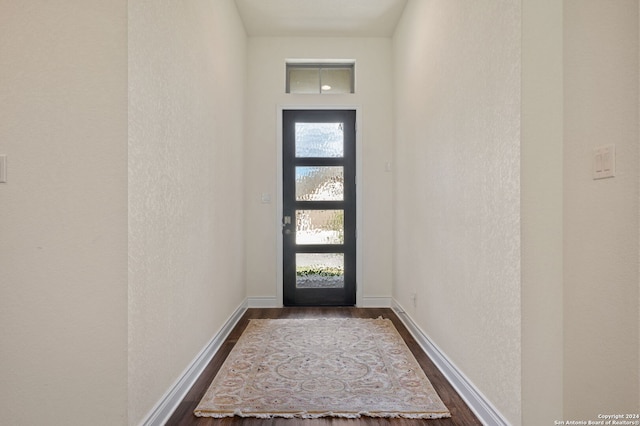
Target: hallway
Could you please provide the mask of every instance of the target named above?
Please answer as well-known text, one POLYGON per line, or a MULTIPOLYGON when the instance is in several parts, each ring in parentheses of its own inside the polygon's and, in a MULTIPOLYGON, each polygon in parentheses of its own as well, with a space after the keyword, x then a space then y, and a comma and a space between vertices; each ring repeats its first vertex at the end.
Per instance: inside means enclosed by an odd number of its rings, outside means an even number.
POLYGON ((246 309, 282 307, 282 111, 286 108, 354 109, 357 113, 356 158, 356 307, 391 308, 435 345, 465 386, 456 385, 481 420, 506 426, 539 426, 570 418, 596 419, 601 412, 640 412, 640 5, 638 0, 0 0, 0 156, 7 166, 0 183, 0 408, 4 423, 25 426, 47 421, 53 426, 159 426, 180 401, 173 392, 222 329, 246 309), (336 61, 355 63, 354 94, 286 94, 286 61, 336 61), (370 25, 355 36, 335 5, 350 4, 367 13, 371 4, 400 4, 390 26, 381 28, 377 17, 364 12, 370 25), (324 25, 328 14, 344 32, 311 34, 289 7, 303 4, 310 23, 324 25), (615 176, 594 180, 599 151, 615 145, 615 176), (263 31, 265 10, 277 3, 272 22, 285 18, 297 32, 263 31), (255 6, 253 26, 241 5, 255 6))

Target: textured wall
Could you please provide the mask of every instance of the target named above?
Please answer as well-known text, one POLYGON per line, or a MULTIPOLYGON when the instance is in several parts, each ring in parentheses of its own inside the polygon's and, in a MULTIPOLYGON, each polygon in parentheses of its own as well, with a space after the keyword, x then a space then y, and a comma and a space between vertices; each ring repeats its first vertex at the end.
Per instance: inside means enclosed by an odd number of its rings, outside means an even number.
POLYGON ((148 412, 219 329, 244 298, 243 251, 243 116, 246 58, 246 37, 233 2, 227 0, 151 1, 129 1, 129 374, 129 422, 135 425, 148 412))
POLYGON ((395 156, 396 168, 395 191, 395 297, 418 324, 495 406, 515 425, 521 417, 520 384, 520 180, 520 1, 436 1, 418 0, 409 2, 394 38, 395 64, 395 156), (415 306, 409 296, 416 294, 415 306))
POLYGON ((78 425, 88 423, 109 426, 126 424, 127 204, 127 108, 126 1, 0 1, 0 153, 8 156, 8 183, 0 184, 0 422, 9 425, 78 425))
POLYGON ((566 417, 592 418, 603 412, 638 412, 638 314, 638 89, 638 1, 570 0, 565 2, 564 16, 565 20, 565 158, 564 162, 565 198, 565 250, 564 331, 565 345, 564 396, 566 417), (591 176, 592 150, 597 146, 616 143, 616 178, 594 181, 591 176))
POLYGON ((278 294, 277 271, 278 265, 277 238, 280 230, 277 201, 277 154, 277 106, 334 105, 360 106, 362 122, 358 125, 362 138, 360 157, 362 168, 361 185, 358 189, 361 202, 359 232, 358 236, 362 247, 362 276, 357 278, 364 297, 391 297, 392 253, 392 173, 385 172, 385 163, 392 160, 391 41, 386 38, 264 38, 256 37, 249 40, 247 127, 245 162, 246 178, 245 195, 246 267, 248 295, 274 297, 278 294), (318 59, 356 59, 356 93, 349 95, 285 95, 285 62, 287 58, 318 59), (261 193, 272 194, 272 204, 261 204, 261 193))
POLYGON ((522 367, 522 425, 549 425, 563 418, 563 171, 563 0, 522 0, 522 39, 521 170, 521 245, 522 367))

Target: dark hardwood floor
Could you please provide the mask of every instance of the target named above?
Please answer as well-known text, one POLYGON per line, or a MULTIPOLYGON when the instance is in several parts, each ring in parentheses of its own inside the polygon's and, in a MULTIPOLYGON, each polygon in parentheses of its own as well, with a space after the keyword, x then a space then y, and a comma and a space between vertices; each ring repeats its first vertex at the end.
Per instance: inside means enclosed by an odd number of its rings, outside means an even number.
POLYGON ((166 424, 172 426, 217 426, 228 425, 259 426, 292 426, 296 425, 313 426, 372 426, 376 425, 401 426, 417 425, 438 426, 463 426, 482 425, 419 346, 392 310, 387 308, 357 308, 313 307, 308 308, 248 309, 207 367, 166 424), (234 417, 222 419, 202 418, 196 417, 193 412, 229 353, 246 327, 250 319, 342 317, 376 318, 380 316, 390 319, 394 324, 445 404, 453 416, 447 419, 418 420, 395 418, 389 419, 364 417, 357 419, 324 418, 316 419, 285 419, 281 418, 263 419, 234 417))

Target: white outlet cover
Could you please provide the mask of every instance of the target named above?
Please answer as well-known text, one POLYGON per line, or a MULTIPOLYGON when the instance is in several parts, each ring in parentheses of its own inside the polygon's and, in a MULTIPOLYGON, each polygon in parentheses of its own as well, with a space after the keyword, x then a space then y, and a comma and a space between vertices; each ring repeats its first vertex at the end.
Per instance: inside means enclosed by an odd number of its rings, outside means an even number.
POLYGON ((5 155, 0 155, 0 183, 6 183, 7 181, 7 156, 5 155))

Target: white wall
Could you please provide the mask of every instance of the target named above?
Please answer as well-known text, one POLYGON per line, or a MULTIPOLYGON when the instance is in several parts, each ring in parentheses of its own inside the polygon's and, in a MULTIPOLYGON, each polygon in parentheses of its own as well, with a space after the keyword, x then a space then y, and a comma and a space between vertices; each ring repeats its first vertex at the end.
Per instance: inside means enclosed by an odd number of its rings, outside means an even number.
POLYGON ((244 299, 243 254, 243 119, 246 59, 246 37, 233 2, 226 0, 191 0, 182 2, 150 0, 129 1, 129 376, 129 424, 137 424, 173 383, 244 299))
POLYGON ((394 296, 422 329, 513 424, 518 424, 521 417, 520 213, 520 1, 458 1, 416 0, 409 3, 394 37, 395 145, 396 170, 395 191, 395 283, 394 296), (413 292, 417 295, 415 307, 410 297, 413 292))
POLYGON ((55 425, 93 424, 109 426, 126 424, 127 342, 127 172, 126 167, 127 145, 127 1, 80 1, 59 0, 46 2, 0 1, 0 153, 8 156, 8 182, 0 184, 0 411, 3 424, 20 425, 50 424, 55 425))
POLYGON ((358 189, 361 200, 359 235, 362 252, 361 274, 357 284, 363 288, 362 297, 367 298, 383 297, 388 299, 391 295, 392 247, 392 174, 385 171, 385 163, 392 160, 392 130, 391 41, 385 38, 280 38, 256 37, 249 39, 245 161, 245 206, 246 278, 248 297, 264 297, 283 303, 278 298, 278 260, 277 243, 280 230, 278 212, 278 139, 278 106, 287 107, 319 105, 360 107, 362 121, 358 124, 361 135, 360 159, 362 167, 361 185, 358 189), (356 59, 356 93, 348 95, 285 95, 285 61, 290 58, 307 59, 356 59), (261 193, 271 194, 272 203, 261 204, 261 193))
POLYGON ((587 418, 606 412, 639 412, 638 365, 638 208, 638 1, 566 0, 564 10, 565 36, 565 137, 564 164, 565 246, 564 335, 565 345, 564 388, 565 416, 587 418), (591 176, 592 149, 611 142, 616 145, 616 177, 611 179, 594 181, 591 176))
POLYGON ((521 172, 521 233, 522 379, 522 425, 547 425, 563 418, 563 198, 563 0, 522 0, 522 35, 521 172))

